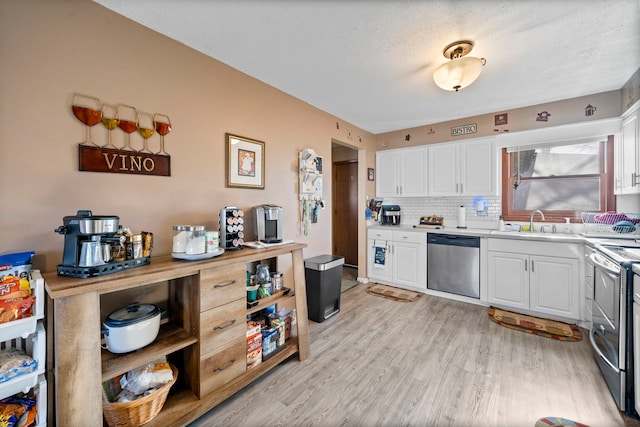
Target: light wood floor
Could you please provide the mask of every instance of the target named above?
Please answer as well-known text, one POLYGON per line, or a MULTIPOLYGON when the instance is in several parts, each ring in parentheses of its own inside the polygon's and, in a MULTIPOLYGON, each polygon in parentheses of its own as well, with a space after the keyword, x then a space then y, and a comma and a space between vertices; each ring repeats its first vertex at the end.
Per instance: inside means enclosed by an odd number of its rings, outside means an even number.
POLYGON ((366 294, 366 284, 361 284, 342 294, 340 313, 322 323, 310 322, 311 356, 302 363, 295 356, 193 423, 191 427, 218 426, 454 426, 532 427, 539 418, 546 416, 564 417, 595 427, 640 425, 624 416, 618 411, 593 358, 584 329, 582 342, 560 342, 515 331, 499 326, 488 319, 487 308, 426 295, 412 303, 395 302, 366 294))

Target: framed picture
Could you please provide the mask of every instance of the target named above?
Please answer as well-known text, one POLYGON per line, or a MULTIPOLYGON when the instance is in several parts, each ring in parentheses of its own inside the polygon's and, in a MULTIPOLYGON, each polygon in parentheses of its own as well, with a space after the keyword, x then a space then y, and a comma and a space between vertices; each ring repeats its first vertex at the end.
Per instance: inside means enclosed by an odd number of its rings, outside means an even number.
POLYGON ((375 176, 374 169, 372 168, 368 168, 368 179, 369 181, 373 181, 375 180, 375 176))
POLYGON ((265 142, 225 133, 227 146, 226 157, 226 187, 234 187, 264 189, 265 163, 265 142))

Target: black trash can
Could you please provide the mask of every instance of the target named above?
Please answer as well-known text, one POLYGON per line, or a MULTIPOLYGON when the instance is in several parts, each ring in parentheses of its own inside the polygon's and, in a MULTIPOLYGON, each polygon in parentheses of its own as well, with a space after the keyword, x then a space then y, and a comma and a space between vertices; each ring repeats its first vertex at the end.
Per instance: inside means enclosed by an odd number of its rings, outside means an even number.
POLYGON ((305 260, 305 273, 308 317, 309 319, 320 323, 339 312, 340 308, 341 282, 342 280, 342 267, 344 263, 344 257, 329 255, 321 255, 305 260))

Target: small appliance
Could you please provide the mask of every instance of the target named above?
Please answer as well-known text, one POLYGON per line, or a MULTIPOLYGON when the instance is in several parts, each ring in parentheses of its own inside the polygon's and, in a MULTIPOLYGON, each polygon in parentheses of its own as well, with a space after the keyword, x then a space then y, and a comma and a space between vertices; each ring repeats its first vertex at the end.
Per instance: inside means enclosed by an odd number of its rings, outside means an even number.
POLYGON ((257 239, 255 240, 265 243, 281 243, 283 234, 283 210, 280 206, 269 204, 264 204, 255 208, 256 226, 257 239))
POLYGON ((386 225, 400 225, 401 215, 401 209, 399 205, 382 205, 381 210, 381 224, 386 225))

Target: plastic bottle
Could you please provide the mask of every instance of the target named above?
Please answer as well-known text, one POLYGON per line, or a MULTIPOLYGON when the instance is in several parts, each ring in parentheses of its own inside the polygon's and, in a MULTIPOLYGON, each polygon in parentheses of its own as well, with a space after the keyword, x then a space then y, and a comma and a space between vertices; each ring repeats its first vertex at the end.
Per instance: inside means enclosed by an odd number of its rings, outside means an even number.
POLYGON ((505 231, 505 225, 504 221, 503 216, 500 216, 499 219, 499 231, 505 231))
POLYGON ((567 234, 571 234, 572 232, 570 221, 570 218, 566 217, 565 218, 565 225, 564 232, 567 234))

